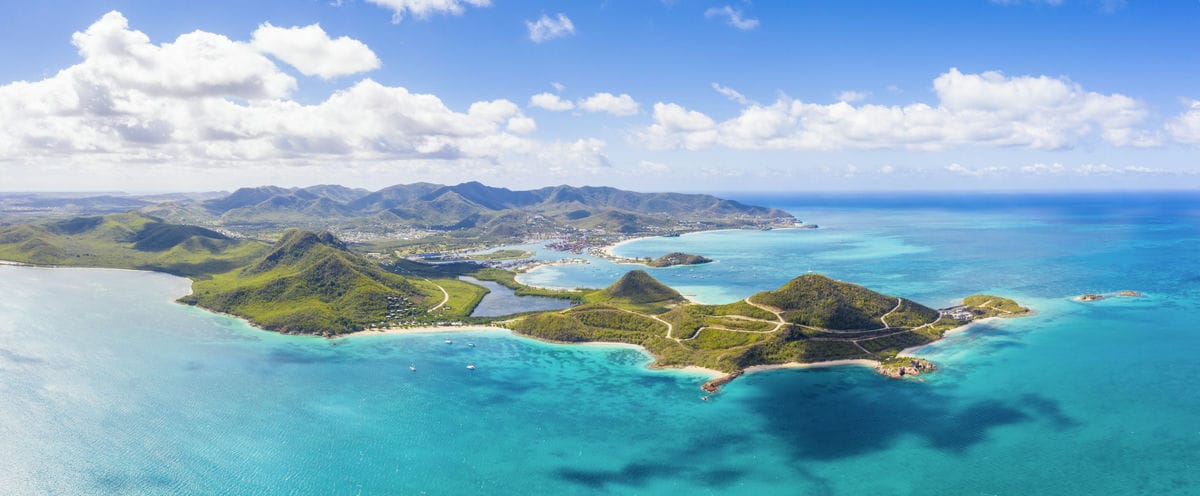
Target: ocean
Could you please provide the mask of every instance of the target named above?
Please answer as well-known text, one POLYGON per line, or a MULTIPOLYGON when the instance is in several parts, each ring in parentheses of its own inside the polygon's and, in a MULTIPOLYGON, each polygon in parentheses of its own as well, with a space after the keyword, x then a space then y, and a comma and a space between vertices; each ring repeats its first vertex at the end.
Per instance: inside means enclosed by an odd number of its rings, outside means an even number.
MULTIPOLYGON (((731 302, 811 270, 938 307, 983 291, 1012 297, 1037 311, 1036 316, 983 323, 918 351, 941 367, 921 381, 886 379, 862 367, 770 371, 742 376, 709 401, 700 401, 701 374, 650 370, 645 354, 625 347, 552 345, 497 332, 366 336, 330 340, 265 333, 234 319, 173 303, 189 289, 187 279, 145 272, 0 266, 0 468, 0 492, 7 494, 857 494, 1195 494, 1200 491, 1200 324, 1200 195, 1175 193, 1049 195, 927 193, 923 194, 728 195, 741 201, 784 208, 820 229, 732 230, 639 240, 618 247, 617 255, 639 257, 682 251, 714 258, 714 264, 647 270, 698 301, 731 302), (1145 296, 1081 303, 1071 299, 1079 294, 1137 290, 1145 296)), ((592 263, 543 267, 522 277, 522 281, 559 287, 603 287, 631 268, 592 258, 592 263)), ((533 247, 540 258, 576 257, 533 247)))

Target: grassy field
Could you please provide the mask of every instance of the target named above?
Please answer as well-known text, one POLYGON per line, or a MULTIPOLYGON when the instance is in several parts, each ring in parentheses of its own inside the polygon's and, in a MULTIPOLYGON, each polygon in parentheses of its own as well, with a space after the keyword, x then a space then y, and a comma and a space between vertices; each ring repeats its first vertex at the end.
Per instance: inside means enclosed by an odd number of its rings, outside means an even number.
POLYGON ((512 249, 503 249, 487 253, 477 254, 466 257, 471 260, 480 261, 489 261, 512 260, 528 258, 533 256, 532 252, 524 250, 512 249))

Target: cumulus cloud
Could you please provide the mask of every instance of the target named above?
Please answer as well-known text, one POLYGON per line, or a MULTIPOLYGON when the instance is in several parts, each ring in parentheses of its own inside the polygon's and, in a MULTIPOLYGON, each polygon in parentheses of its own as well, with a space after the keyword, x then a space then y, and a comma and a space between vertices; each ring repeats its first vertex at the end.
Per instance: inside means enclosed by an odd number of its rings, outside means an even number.
POLYGON ((600 92, 578 102, 579 108, 591 112, 605 112, 617 116, 627 116, 636 115, 639 111, 639 104, 628 94, 615 95, 605 92, 600 92))
POLYGON ((529 105, 531 106, 553 111, 564 111, 573 109, 575 106, 571 101, 562 99, 558 95, 550 93, 540 93, 542 94, 533 95, 530 99, 529 105))
POLYGON ((705 13, 706 18, 724 18, 729 25, 740 30, 752 30, 758 27, 759 23, 758 19, 745 18, 742 10, 727 6, 709 8, 705 13))
POLYGON ((736 149, 828 150, 895 148, 927 150, 972 145, 1042 149, 1067 149, 1089 139, 1100 139, 1116 145, 1148 145, 1155 141, 1138 127, 1148 115, 1144 105, 1125 95, 1089 92, 1069 80, 1044 76, 1009 77, 995 71, 966 75, 953 68, 935 79, 933 85, 938 100, 936 104, 915 103, 901 106, 855 105, 845 101, 824 105, 783 98, 769 105, 750 104, 736 117, 718 123, 702 113, 671 104, 655 104, 652 124, 635 133, 634 140, 650 147, 696 149, 717 144, 736 149), (685 115, 688 127, 677 125, 685 115))
POLYGON ((460 15, 464 12, 466 6, 483 7, 490 6, 491 0, 366 0, 370 3, 392 10, 393 14, 392 23, 399 23, 408 15, 420 20, 429 19, 433 14, 460 15))
POLYGON ((252 46, 259 51, 269 54, 294 67, 303 74, 310 76, 314 75, 326 79, 374 70, 380 66, 380 60, 368 46, 360 41, 344 36, 332 40, 318 24, 301 27, 281 28, 264 22, 252 35, 252 46))
POLYGON ((544 14, 536 21, 525 21, 528 31, 530 40, 537 43, 557 38, 565 37, 574 34, 574 27, 572 22, 565 14, 559 13, 554 19, 544 14))
POLYGON ((291 99, 296 82, 250 44, 196 30, 168 43, 153 44, 144 33, 129 29, 125 16, 113 11, 73 38, 83 60, 41 81, 20 81, 0 86, 0 119, 7 124, 0 131, 0 162, 108 163, 112 164, 153 163, 208 167, 235 166, 246 162, 305 165, 371 161, 450 160, 496 163, 542 158, 583 163, 606 162, 602 142, 542 142, 520 136, 536 131, 536 121, 525 116, 517 104, 504 99, 472 103, 465 112, 453 110, 435 95, 422 94, 364 79, 312 105, 291 99))
POLYGON ((1200 100, 1190 100, 1186 102, 1189 108, 1184 112, 1167 123, 1166 128, 1167 132, 1178 142, 1190 144, 1200 144, 1200 100))

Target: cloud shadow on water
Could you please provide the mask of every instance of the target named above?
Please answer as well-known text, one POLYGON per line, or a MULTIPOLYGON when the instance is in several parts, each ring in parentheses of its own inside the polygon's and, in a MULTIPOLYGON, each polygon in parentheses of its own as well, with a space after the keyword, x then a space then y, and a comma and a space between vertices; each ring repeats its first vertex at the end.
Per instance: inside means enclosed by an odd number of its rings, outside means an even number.
POLYGON ((995 428, 1042 419, 1059 430, 1075 427, 1078 423, 1063 413, 1056 401, 1034 393, 1010 399, 993 398, 970 400, 952 396, 953 388, 942 385, 905 381, 894 381, 872 376, 868 371, 829 370, 798 372, 807 375, 802 378, 786 373, 770 377, 754 378, 754 384, 735 384, 731 387, 752 387, 755 392, 741 401, 765 420, 767 432, 788 447, 796 460, 833 460, 885 450, 900 439, 915 436, 937 449, 958 454, 986 440, 995 428))

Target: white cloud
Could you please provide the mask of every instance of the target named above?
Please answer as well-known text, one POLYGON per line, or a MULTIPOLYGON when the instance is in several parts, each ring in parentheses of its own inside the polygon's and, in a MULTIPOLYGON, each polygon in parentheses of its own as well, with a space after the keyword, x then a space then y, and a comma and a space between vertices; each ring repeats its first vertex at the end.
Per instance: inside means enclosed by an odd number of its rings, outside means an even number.
POLYGON ((838 101, 853 103, 867 99, 871 94, 868 92, 855 91, 851 90, 847 90, 839 93, 837 96, 838 101))
POLYGON ((562 83, 556 82, 552 82, 550 83, 553 89, 558 93, 562 93, 566 88, 562 83))
POLYGON ((579 108, 591 112, 606 112, 618 116, 627 116, 636 115, 639 111, 639 104, 628 94, 615 95, 605 92, 600 92, 578 102, 579 108))
POLYGON ((711 85, 714 90, 732 101, 745 105, 749 104, 750 102, 743 94, 731 88, 722 86, 714 81, 711 85))
POLYGON ((959 175, 970 176, 987 176, 1001 174, 1008 172, 1010 168, 1003 166, 990 166, 975 168, 966 167, 957 163, 952 163, 943 169, 959 175))
POLYGON ((727 6, 709 8, 705 13, 706 18, 712 18, 716 17, 725 18, 728 24, 740 30, 752 30, 758 27, 759 23, 758 19, 744 18, 742 10, 727 6))
MULTIPOLYGON (((128 30, 128 22, 121 13, 114 11, 106 14, 86 30, 72 35, 72 42, 86 60, 85 64, 68 69, 72 73, 55 76, 65 78, 101 79, 153 96, 208 96, 217 94, 249 99, 285 97, 296 87, 296 80, 277 69, 273 62, 244 43, 235 42, 221 35, 199 31, 181 35, 172 43, 152 45, 144 32, 128 30)), ((89 104, 102 105, 110 103, 97 87, 88 96, 95 98, 89 104)))
POLYGON ((716 143, 719 137, 715 121, 703 113, 688 110, 674 103, 665 104, 660 102, 654 105, 653 116, 653 124, 637 135, 638 139, 645 145, 651 148, 680 148, 692 150, 706 148, 716 143))
POLYGON ((528 31, 530 40, 537 43, 557 38, 565 37, 574 34, 574 27, 572 22, 565 14, 559 13, 554 19, 544 14, 536 21, 525 21, 528 31))
POLYGON ((953 68, 933 81, 938 104, 914 103, 902 106, 854 105, 844 101, 828 105, 809 103, 784 97, 770 105, 750 104, 736 117, 717 124, 703 114, 671 104, 655 104, 654 123, 635 134, 635 140, 652 147, 693 149, 717 144, 736 149, 826 150, 896 148, 927 150, 969 145, 1042 149, 1065 149, 1095 138, 1117 145, 1140 146, 1153 143, 1154 139, 1138 129, 1148 113, 1142 104, 1124 95, 1089 92, 1070 80, 1040 76, 1009 77, 997 72, 966 75, 953 68), (697 128, 678 128, 663 120, 687 114, 692 122, 712 124, 697 128))
POLYGON ((318 24, 301 27, 281 28, 264 22, 252 35, 252 45, 257 50, 269 54, 294 67, 302 73, 309 76, 315 75, 325 79, 364 72, 376 69, 380 66, 380 61, 367 45, 358 40, 343 36, 332 40, 318 24))
POLYGON ((574 104, 568 100, 564 100, 555 94, 549 93, 540 93, 542 94, 533 95, 530 99, 529 105, 531 106, 553 111, 562 111, 574 109, 574 104))
POLYGON ((1062 164, 1058 163, 1047 164, 1041 163, 1035 163, 1035 164, 1021 167, 1021 172, 1028 174, 1039 175, 1060 175, 1064 172, 1065 168, 1062 164))
POLYGON ((1200 144, 1200 100, 1190 100, 1186 102, 1189 106, 1188 110, 1168 122, 1165 127, 1168 133, 1178 142, 1190 144, 1200 144))
POLYGON ((247 43, 232 41, 220 35, 198 31, 182 35, 172 43, 153 44, 145 34, 129 29, 125 17, 113 11, 73 38, 83 59, 49 78, 32 82, 17 81, 0 87, 0 165, 45 163, 129 167, 139 164, 170 164, 174 167, 240 167, 251 161, 262 166, 303 165, 325 166, 368 162, 398 164, 456 161, 466 164, 538 164, 540 160, 584 164, 607 163, 601 141, 545 142, 519 136, 537 131, 536 121, 523 115, 518 104, 502 99, 474 103, 464 112, 451 109, 435 95, 415 93, 366 79, 310 105, 289 98, 297 82, 247 43))
POLYGON ((464 6, 485 7, 490 6, 491 0, 367 0, 367 2, 393 10, 392 23, 399 23, 408 15, 421 20, 427 19, 434 14, 460 15, 465 11, 464 6))

